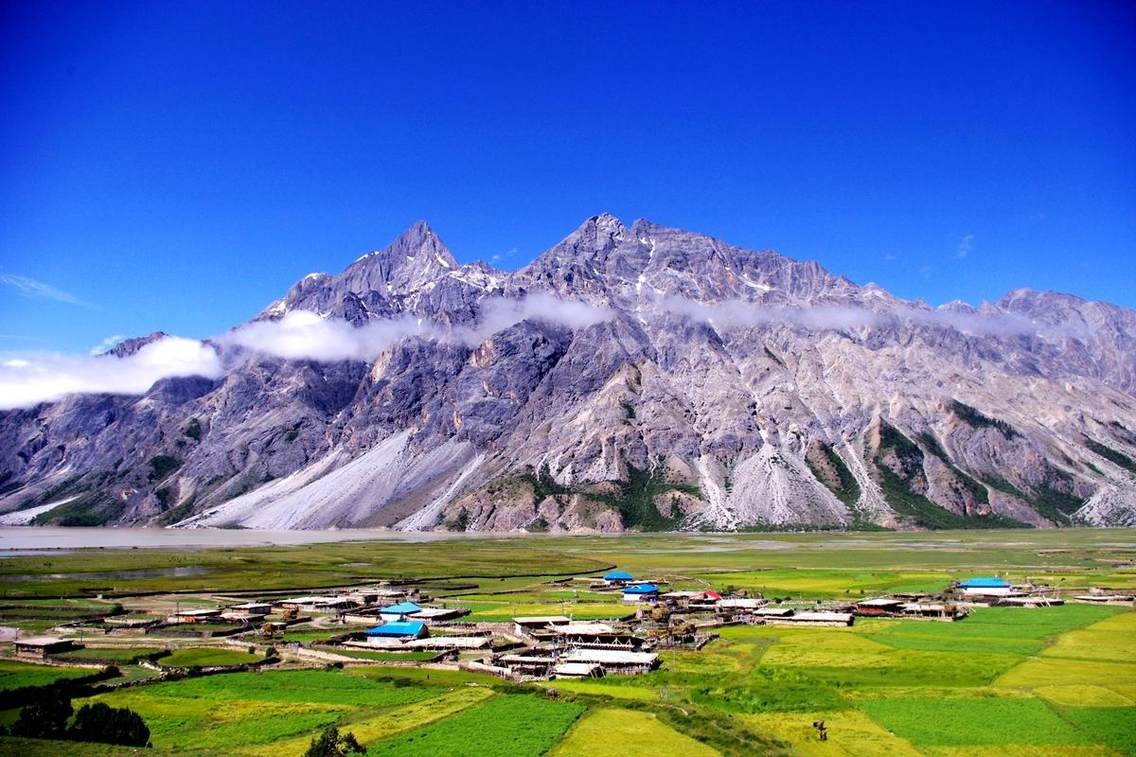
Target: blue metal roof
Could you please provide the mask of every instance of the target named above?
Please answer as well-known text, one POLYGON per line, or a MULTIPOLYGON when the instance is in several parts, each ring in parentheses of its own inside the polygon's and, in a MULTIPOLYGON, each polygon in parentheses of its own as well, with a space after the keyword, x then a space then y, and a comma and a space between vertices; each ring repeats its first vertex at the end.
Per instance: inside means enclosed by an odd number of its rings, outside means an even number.
POLYGON ((418 636, 422 631, 425 624, 420 621, 397 621, 375 626, 367 629, 365 633, 369 636, 418 636))
POLYGON ((658 593, 658 588, 655 584, 646 583, 624 588, 623 593, 628 594, 651 594, 658 593))
POLYGON ((631 574, 623 571, 611 571, 603 576, 604 580, 622 580, 627 581, 633 578, 631 574))
POLYGON ((1003 579, 995 577, 977 577, 968 579, 960 583, 960 586, 967 588, 1007 588, 1011 586, 1009 582, 1003 579))
POLYGON ((381 608, 380 614, 411 614, 420 611, 422 608, 413 602, 404 602, 381 608))

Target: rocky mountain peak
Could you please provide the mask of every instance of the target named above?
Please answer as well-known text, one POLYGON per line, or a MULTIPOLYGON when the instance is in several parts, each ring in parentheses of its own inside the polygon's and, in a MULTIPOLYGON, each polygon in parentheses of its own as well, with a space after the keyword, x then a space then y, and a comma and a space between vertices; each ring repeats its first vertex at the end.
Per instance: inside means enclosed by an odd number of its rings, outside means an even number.
POLYGON ((129 338, 118 343, 101 354, 105 356, 126 357, 134 354, 147 345, 169 336, 165 331, 155 331, 145 336, 129 338))
POLYGON ((397 288, 423 276, 456 270, 460 265, 449 249, 425 221, 418 221, 401 234, 385 248, 363 255, 344 271, 341 276, 378 291, 388 288, 397 288))

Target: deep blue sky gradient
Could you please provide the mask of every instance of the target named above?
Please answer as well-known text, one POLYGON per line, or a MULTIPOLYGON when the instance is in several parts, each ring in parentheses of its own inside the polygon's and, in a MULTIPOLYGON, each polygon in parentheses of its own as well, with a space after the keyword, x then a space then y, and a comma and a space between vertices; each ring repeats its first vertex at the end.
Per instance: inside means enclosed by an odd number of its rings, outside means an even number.
POLYGON ((412 221, 425 217, 461 260, 492 259, 502 267, 519 268, 593 214, 603 211, 706 232, 737 244, 819 261, 833 272, 931 302, 995 299, 1014 287, 1050 288, 1136 307, 1136 11, 1131 3, 1066 2, 912 3, 538 3, 530 4, 216 2, 37 2, 0 4, 0 275, 31 277, 78 298, 77 305, 0 286, 0 351, 44 349, 85 350, 106 336, 156 330, 203 338, 248 318, 309 271, 339 271, 362 252, 384 245, 412 221))

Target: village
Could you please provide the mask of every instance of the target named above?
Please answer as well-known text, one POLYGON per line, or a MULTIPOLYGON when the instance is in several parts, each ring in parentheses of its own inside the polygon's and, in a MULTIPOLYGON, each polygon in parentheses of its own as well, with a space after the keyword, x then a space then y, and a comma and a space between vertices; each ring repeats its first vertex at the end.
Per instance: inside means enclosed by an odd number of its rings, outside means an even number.
MULTIPOLYGON (((267 665, 386 665, 448 668, 486 673, 515 682, 648 674, 661 666, 663 650, 699 651, 716 639, 720 628, 737 625, 831 628, 851 627, 858 619, 900 619, 948 622, 963 621, 975 607, 1012 607, 1037 610, 1061 605, 1067 600, 1048 585, 1011 582, 996 576, 978 576, 955 582, 934 593, 897 593, 848 601, 769 598, 743 591, 722 592, 707 588, 671 589, 671 582, 662 578, 637 578, 625 571, 611 570, 600 576, 576 576, 551 582, 550 590, 603 596, 608 617, 574 617, 574 603, 565 602, 563 614, 517 615, 508 620, 474 620, 458 600, 431 597, 426 588, 410 581, 340 588, 317 594, 263 596, 253 599, 225 594, 199 596, 171 608, 127 601, 118 613, 53 627, 50 634, 21 634, 11 640, 14 656, 23 660, 90 667, 126 659, 148 668, 158 677, 252 669, 267 665), (203 646, 248 650, 240 660, 205 656, 198 661, 168 655, 176 649, 203 646), (136 660, 122 653, 133 647, 148 651, 136 660)), ((1133 604, 1133 595, 1103 589, 1070 595, 1069 601, 1096 604, 1133 604)))

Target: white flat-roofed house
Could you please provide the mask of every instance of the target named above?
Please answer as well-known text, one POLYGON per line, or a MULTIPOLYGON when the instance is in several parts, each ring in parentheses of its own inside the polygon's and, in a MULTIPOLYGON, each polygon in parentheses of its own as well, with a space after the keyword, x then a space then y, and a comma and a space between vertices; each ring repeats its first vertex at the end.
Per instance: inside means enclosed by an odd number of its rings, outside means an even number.
POLYGON ((453 620, 470 614, 470 610, 463 608, 452 608, 422 607, 419 611, 409 614, 408 617, 414 619, 424 621, 428 623, 453 620))
POLYGON ((403 644, 404 648, 415 649, 482 649, 492 645, 492 636, 437 636, 408 641, 403 644))
POLYGON ((332 611, 353 606, 353 602, 345 596, 327 595, 305 595, 275 601, 275 605, 287 608, 293 608, 311 611, 316 610, 332 611))
POLYGON ((853 613, 825 611, 795 611, 788 615, 766 616, 765 623, 771 625, 803 625, 826 626, 851 626, 854 621, 853 613))
POLYGON ((753 613, 755 616, 763 618, 770 618, 787 617, 792 615, 794 611, 792 608, 782 607, 765 607, 757 609, 753 613))
POLYGON ((603 676, 604 671, 601 665, 595 663, 565 662, 554 666, 552 672, 557 678, 582 678, 599 677, 603 676))
POLYGON ((554 624, 550 628, 561 635, 580 635, 611 634, 615 632, 614 627, 609 624, 600 622, 570 622, 561 624, 554 624))
POLYGON ((561 615, 556 616, 525 616, 513 618, 514 626, 514 632, 518 635, 530 635, 536 631, 548 629, 552 626, 570 623, 571 621, 568 617, 561 615))
POLYGON ((596 664, 601 666, 606 674, 634 674, 647 672, 657 667, 659 663, 659 656, 652 652, 643 652, 588 648, 578 648, 570 651, 560 659, 561 663, 573 663, 596 664))
POLYGON ((220 618, 222 613, 221 608, 207 608, 205 609, 198 609, 178 610, 167 617, 166 622, 173 624, 187 624, 200 623, 220 618))
POLYGON ((221 614, 221 617, 232 620, 250 620, 262 618, 270 613, 271 609, 271 604, 266 602, 248 602, 227 607, 221 614))

